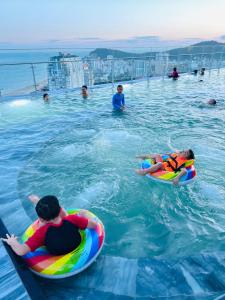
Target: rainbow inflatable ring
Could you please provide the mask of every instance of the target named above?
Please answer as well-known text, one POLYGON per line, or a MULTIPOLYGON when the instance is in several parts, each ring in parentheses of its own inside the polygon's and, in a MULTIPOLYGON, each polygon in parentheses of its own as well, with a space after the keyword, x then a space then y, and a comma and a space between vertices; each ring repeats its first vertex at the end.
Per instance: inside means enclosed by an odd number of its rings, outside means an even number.
MULTIPOLYGON (((160 170, 150 174, 145 175, 148 177, 148 178, 166 183, 170 184, 174 183, 171 181, 176 178, 176 177, 180 172, 174 173, 176 172, 172 172, 161 170, 160 170)), ((179 185, 184 185, 188 184, 194 180, 196 175, 196 171, 194 165, 194 160, 190 160, 185 163, 185 167, 187 171, 187 173, 180 178, 178 186, 179 185)), ((141 167, 142 169, 146 169, 150 167, 154 164, 154 161, 151 159, 147 159, 142 162, 141 167)), ((168 155, 161 155, 162 159, 162 161, 165 161, 168 157, 168 155)))
MULTIPOLYGON (((80 245, 73 251, 65 255, 55 256, 51 255, 44 246, 37 249, 33 252, 30 252, 23 257, 29 269, 37 275, 43 277, 51 279, 56 279, 69 277, 81 272, 94 262, 98 255, 99 255, 104 243, 105 234, 104 227, 102 223, 94 214, 89 211, 85 210, 87 217, 95 220, 98 224, 96 229, 92 229, 80 230, 82 241, 80 245)), ((22 237, 22 241, 24 242, 30 237, 31 237, 37 228, 38 220, 36 220, 25 232, 22 237)), ((78 209, 70 209, 72 210, 67 210, 68 214, 77 214, 82 210, 78 209)))

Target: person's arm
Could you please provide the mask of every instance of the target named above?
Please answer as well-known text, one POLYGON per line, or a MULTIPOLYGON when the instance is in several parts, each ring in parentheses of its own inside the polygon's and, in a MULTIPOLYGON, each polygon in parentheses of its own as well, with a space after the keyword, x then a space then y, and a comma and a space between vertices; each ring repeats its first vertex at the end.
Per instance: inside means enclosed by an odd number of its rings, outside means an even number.
POLYGON ((82 211, 82 209, 79 213, 80 216, 86 218, 88 221, 87 228, 91 229, 95 229, 97 225, 97 222, 93 220, 88 217, 85 210, 82 211))
POLYGON ((66 216, 68 216, 68 214, 66 210, 62 207, 61 208, 60 213, 60 217, 62 217, 62 218, 66 216))
POLYGON ((122 105, 125 106, 125 99, 124 94, 122 100, 122 105))
POLYGON ((87 228, 92 229, 96 228, 97 224, 95 221, 87 217, 86 213, 85 211, 81 211, 80 210, 79 215, 69 215, 66 219, 75 225, 82 230, 85 230, 87 228))
POLYGON ((13 233, 11 236, 8 234, 6 234, 6 238, 2 238, 2 241, 6 242, 12 249, 17 255, 22 256, 26 254, 31 251, 28 245, 19 243, 17 239, 18 239, 13 233))
POLYGON ((37 205, 38 201, 39 203, 40 197, 34 194, 32 194, 28 196, 28 199, 35 205, 37 205))
POLYGON ((150 154, 145 154, 141 155, 135 157, 138 159, 142 159, 143 160, 152 158, 152 155, 150 154))
POLYGON ((97 226, 97 222, 93 221, 95 220, 88 219, 88 223, 87 228, 91 229, 95 229, 97 226))
POLYGON ((180 178, 187 173, 187 172, 186 168, 182 168, 180 174, 173 180, 173 184, 176 185, 178 185, 180 178))

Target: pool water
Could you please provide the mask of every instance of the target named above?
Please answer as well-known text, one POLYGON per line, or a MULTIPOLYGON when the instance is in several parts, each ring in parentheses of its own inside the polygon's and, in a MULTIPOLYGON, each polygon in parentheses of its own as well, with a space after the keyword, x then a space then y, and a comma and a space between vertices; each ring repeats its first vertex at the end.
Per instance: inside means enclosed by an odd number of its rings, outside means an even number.
POLYGON ((32 205, 27 201, 27 195, 34 193, 40 195, 55 194, 65 208, 85 208, 94 212, 104 222, 106 233, 105 245, 102 251, 103 255, 124 257, 129 259, 150 258, 160 258, 167 259, 193 255, 202 252, 225 251, 225 170, 224 166, 225 138, 224 124, 225 116, 225 70, 204 75, 204 82, 199 82, 199 78, 189 75, 184 75, 176 82, 166 78, 124 84, 124 88, 127 110, 123 113, 112 112, 111 99, 114 91, 110 85, 92 90, 88 99, 82 99, 78 91, 68 91, 51 95, 50 103, 44 103, 40 97, 26 97, 0 103, 0 138, 2 191, 1 195, 2 199, 1 205, 3 219, 15 233, 21 234, 30 221, 36 219, 32 205), (147 177, 137 176, 133 169, 140 167, 140 162, 134 156, 145 153, 162 153, 187 148, 192 148, 196 156, 197 179, 190 185, 178 187, 149 180, 147 177), (7 218, 5 214, 11 214, 13 200, 23 206, 28 218, 25 223, 23 216, 14 219, 13 225, 7 218), (211 107, 205 104, 210 97, 218 100, 217 106, 211 107))

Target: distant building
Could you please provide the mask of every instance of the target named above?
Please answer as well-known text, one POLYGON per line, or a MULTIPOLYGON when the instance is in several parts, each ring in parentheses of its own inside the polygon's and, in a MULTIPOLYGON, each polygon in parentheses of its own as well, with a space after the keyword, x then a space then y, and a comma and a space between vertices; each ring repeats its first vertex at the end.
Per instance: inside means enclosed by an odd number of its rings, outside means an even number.
MULTIPOLYGON (((166 75, 170 69, 172 67, 170 66, 169 65, 169 54, 165 52, 160 52, 156 54, 156 57, 154 61, 154 69, 153 76, 155 75, 157 76, 162 75, 166 75)), ((173 64, 172 66, 174 66, 173 64)))
POLYGON ((84 63, 81 58, 75 55, 68 54, 64 54, 60 52, 58 56, 51 57, 50 62, 48 66, 48 83, 50 89, 71 88, 81 87, 84 84, 88 85, 92 85, 92 77, 89 73, 89 65, 84 63))

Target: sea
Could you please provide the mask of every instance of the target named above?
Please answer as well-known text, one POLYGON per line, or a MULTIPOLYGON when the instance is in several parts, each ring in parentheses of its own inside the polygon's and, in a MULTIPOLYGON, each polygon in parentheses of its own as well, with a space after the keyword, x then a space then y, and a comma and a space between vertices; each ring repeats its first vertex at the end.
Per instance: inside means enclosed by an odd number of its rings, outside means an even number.
MULTIPOLYGON (((34 70, 35 78, 37 83, 42 83, 47 82, 47 73, 48 63, 51 57, 59 54, 60 50, 56 49, 44 50, 8 50, 8 51, 0 49, 0 93, 3 95, 7 95, 14 94, 19 91, 25 90, 34 85, 33 74, 34 70), (33 72, 31 66, 32 65, 28 63, 33 63, 33 72), (44 62, 41 65, 40 62, 44 62)), ((84 49, 80 50, 72 49, 66 49, 61 51, 65 53, 75 54, 81 57, 87 56, 92 49, 84 49)))

